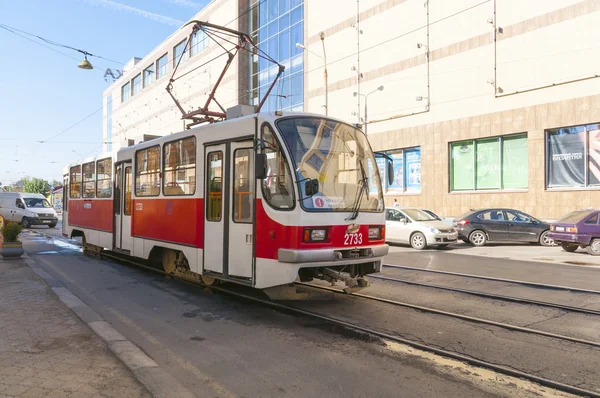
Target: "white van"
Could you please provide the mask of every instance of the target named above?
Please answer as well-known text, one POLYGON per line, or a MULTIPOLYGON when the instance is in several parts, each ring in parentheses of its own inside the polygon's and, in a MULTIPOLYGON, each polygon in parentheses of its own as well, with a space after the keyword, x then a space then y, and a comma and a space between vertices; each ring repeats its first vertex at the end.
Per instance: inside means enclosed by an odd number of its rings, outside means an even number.
POLYGON ((43 195, 31 193, 22 193, 0 192, 0 216, 3 216, 6 221, 11 221, 21 223, 24 228, 28 228, 32 225, 47 225, 51 228, 57 227, 58 217, 55 210, 46 199, 43 195))

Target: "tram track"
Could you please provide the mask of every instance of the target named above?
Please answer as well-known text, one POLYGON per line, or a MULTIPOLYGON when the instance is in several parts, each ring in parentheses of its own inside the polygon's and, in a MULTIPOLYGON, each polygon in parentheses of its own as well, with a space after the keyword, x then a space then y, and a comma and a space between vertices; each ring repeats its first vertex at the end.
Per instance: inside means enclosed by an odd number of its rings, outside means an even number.
POLYGON ((600 315, 600 310, 591 309, 543 301, 517 297, 497 294, 479 291, 457 288, 429 283, 413 281, 409 280, 379 275, 369 275, 369 279, 374 279, 401 283, 411 285, 438 289, 452 292, 461 293, 492 299, 540 306, 558 309, 566 311, 581 313, 591 315, 600 315))
POLYGON ((584 293, 600 295, 600 291, 598 290, 585 289, 573 287, 525 281, 492 277, 482 275, 461 273, 448 271, 427 269, 423 268, 388 264, 384 264, 383 267, 430 273, 462 277, 492 281, 516 284, 538 288, 566 291, 577 293, 584 293))
MULTIPOLYGON (((245 293, 239 292, 225 286, 208 286, 200 281, 176 274, 168 274, 164 271, 117 255, 108 254, 103 252, 99 257, 122 262, 154 272, 164 276, 168 276, 197 288, 208 289, 280 310, 285 312, 297 314, 316 319, 362 333, 390 341, 407 345, 425 351, 457 360, 472 365, 492 370, 505 375, 526 379, 544 386, 569 393, 589 397, 600 398, 600 393, 540 376, 535 374, 526 372, 501 364, 487 361, 454 351, 447 350, 438 346, 388 333, 370 327, 366 327, 331 316, 318 313, 245 293)), ((560 339, 574 343, 590 345, 596 347, 600 347, 600 343, 577 339, 507 324, 507 329, 521 332, 537 334, 546 337, 560 339)), ((408 304, 407 306, 419 311, 424 311, 451 316, 460 315, 408 304)), ((330 290, 345 296, 353 296, 360 297, 365 295, 357 294, 347 295, 341 290, 303 283, 300 285, 326 290, 330 290)), ((503 327, 501 323, 465 316, 460 316, 464 319, 473 322, 483 321, 491 326, 503 327)), ((377 297, 377 301, 386 302, 394 301, 377 297)))

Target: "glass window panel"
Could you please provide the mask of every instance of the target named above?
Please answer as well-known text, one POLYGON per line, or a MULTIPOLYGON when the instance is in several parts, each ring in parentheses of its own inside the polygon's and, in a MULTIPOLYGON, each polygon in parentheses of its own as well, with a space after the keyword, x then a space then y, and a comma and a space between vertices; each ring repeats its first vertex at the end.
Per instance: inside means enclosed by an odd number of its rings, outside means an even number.
POLYGON ((262 42, 266 40, 269 36, 269 35, 267 27, 262 27, 258 32, 258 38, 259 42, 262 42))
POLYGON ((141 74, 137 74, 132 80, 132 95, 135 95, 141 91, 141 74))
POLYGON ((278 21, 273 21, 267 26, 268 34, 267 32, 269 38, 277 34, 279 29, 278 28, 278 21))
POLYGON ((95 198, 95 167, 94 162, 90 162, 83 165, 83 191, 82 198, 95 198))
POLYGON ((168 68, 168 54, 165 54, 157 60, 157 79, 159 79, 164 76, 166 75, 168 68))
POLYGON ((415 149, 404 150, 405 166, 404 170, 405 174, 406 190, 408 192, 416 193, 421 192, 421 155, 420 148, 413 148, 415 149))
POLYGON ((279 34, 279 61, 283 61, 288 59, 290 56, 290 34, 289 30, 286 30, 279 34))
POLYGON ((294 189, 288 164, 282 151, 278 141, 268 125, 264 124, 262 128, 262 138, 268 145, 262 150, 267 156, 267 177, 262 182, 262 194, 266 201, 273 207, 283 209, 291 209, 294 205, 293 189, 294 189))
POLYGON ((70 168, 70 190, 69 188, 71 198, 80 198, 81 196, 81 167, 82 166, 78 165, 70 168))
POLYGON ((163 193, 165 196, 186 195, 192 195, 195 193, 196 179, 196 141, 194 136, 168 143, 163 146, 163 165, 164 169, 163 188, 163 193))
POLYGON ((186 56, 187 54, 186 49, 187 39, 184 39, 184 40, 175 46, 173 50, 173 66, 175 67, 178 63, 182 63, 186 60, 186 56))
POLYGON ((285 13, 286 12, 290 9, 290 0, 279 0, 279 13, 280 15, 285 13))
POLYGON ((154 82, 154 78, 155 74, 154 69, 154 65, 150 65, 150 66, 143 70, 143 88, 147 87, 154 82))
POLYGON ((132 200, 131 196, 132 188, 132 177, 131 166, 125 168, 125 200, 124 215, 131 215, 132 200))
POLYGON ((585 162, 584 158, 585 150, 585 130, 584 126, 577 126, 573 127, 548 130, 548 144, 547 142, 548 154, 547 164, 548 172, 548 187, 576 187, 585 185, 585 162))
POLYGON ((390 153, 390 155, 393 160, 393 183, 388 185, 388 192, 404 192, 404 178, 405 174, 404 169, 404 151, 401 150, 390 153))
POLYGON ((303 20, 303 7, 301 6, 293 9, 290 13, 291 23, 292 25, 299 22, 303 20))
POLYGON ((291 3, 290 8, 293 8, 303 3, 303 0, 291 0, 291 3))
POLYGON ((251 171, 253 167, 252 161, 254 152, 249 149, 239 149, 234 152, 234 168, 233 211, 233 221, 243 223, 251 223, 253 216, 253 208, 254 194, 253 189, 254 185, 251 176, 251 171))
POLYGON ((528 143, 526 134, 520 136, 508 137, 503 139, 502 171, 503 189, 526 189, 528 186, 528 143))
POLYGON ((279 105, 280 103, 280 108, 283 109, 287 108, 292 105, 291 104, 291 97, 290 82, 291 78, 287 77, 280 80, 279 85, 278 91, 281 95, 279 105))
POLYGON ((259 3, 258 7, 259 13, 259 26, 262 27, 267 23, 267 19, 268 15, 267 11, 268 9, 268 5, 266 0, 261 0, 259 3))
POLYGON ((129 82, 122 86, 121 91, 121 96, 122 102, 123 102, 127 101, 130 97, 130 84, 129 82))
POLYGON ((207 188, 208 186, 207 215, 207 221, 220 221, 222 217, 222 199, 223 165, 223 153, 219 151, 209 153, 207 159, 208 165, 207 169, 208 179, 207 188))
POLYGON ((96 197, 101 198, 110 198, 112 194, 112 159, 110 158, 97 161, 96 166, 97 183, 96 188, 96 197))
POLYGON ((294 25, 291 29, 291 43, 293 43, 292 51, 291 56, 297 55, 302 53, 304 51, 301 49, 296 47, 296 43, 304 44, 303 37, 303 24, 296 24, 298 25, 294 25))
POLYGON ((281 31, 288 28, 290 25, 290 15, 291 14, 287 13, 286 14, 280 17, 279 20, 279 30, 281 31))
POLYGON ((192 35, 190 46, 190 57, 196 55, 208 46, 208 38, 205 32, 201 31, 198 31, 192 35))
POLYGON ((498 138, 480 140, 476 141, 476 189, 500 189, 500 144, 498 138))
POLYGON ((121 168, 117 168, 116 175, 116 182, 115 193, 114 206, 116 216, 121 214, 121 189, 123 181, 122 169, 121 168))
POLYGON ((475 150, 473 141, 453 143, 451 145, 451 163, 452 191, 467 190, 474 190, 474 172, 475 150))
POLYGON ((268 40, 263 42, 259 44, 259 50, 260 48, 259 54, 261 54, 261 56, 258 61, 259 65, 259 70, 262 71, 269 67, 270 62, 266 59, 264 58, 265 54, 269 54, 268 46, 267 48, 268 40))
POLYGON ((267 54, 271 57, 276 60, 278 60, 278 43, 277 36, 275 36, 268 40, 268 50, 267 54))
POLYGON ((303 74, 299 73, 292 76, 291 82, 291 86, 292 104, 296 105, 303 102, 303 74))
POLYGON ((156 146, 147 149, 141 150, 136 153, 136 161, 135 170, 136 174, 135 183, 136 183, 135 192, 136 196, 158 196, 160 192, 160 146, 156 146))
MULTIPOLYGON (((301 54, 294 57, 291 61, 290 75, 291 74, 303 71, 303 55, 301 54)), ((295 47, 292 48, 292 53, 294 52, 293 50, 295 47)))
POLYGON ((585 127, 588 131, 588 185, 600 185, 600 125, 589 125, 585 127))
POLYGON ((267 0, 268 6, 268 20, 271 21, 277 18, 278 16, 278 4, 279 0, 267 0))

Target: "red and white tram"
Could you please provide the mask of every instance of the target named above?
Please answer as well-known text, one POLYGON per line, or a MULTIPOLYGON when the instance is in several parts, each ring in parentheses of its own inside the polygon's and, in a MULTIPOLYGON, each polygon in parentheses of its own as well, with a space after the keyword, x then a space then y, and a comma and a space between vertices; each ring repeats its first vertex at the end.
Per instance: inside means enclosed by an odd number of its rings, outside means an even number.
POLYGON ((380 271, 383 256, 388 252, 385 237, 384 205, 380 179, 373 151, 362 131, 341 121, 312 114, 274 112, 249 115, 191 129, 121 149, 114 155, 109 154, 68 166, 65 172, 63 234, 68 237, 82 236, 87 251, 108 250, 161 263, 167 273, 180 272, 202 279, 209 284, 215 281, 229 281, 275 292, 297 280, 308 281, 317 278, 334 282, 342 279, 350 290, 367 286, 365 275, 380 271))

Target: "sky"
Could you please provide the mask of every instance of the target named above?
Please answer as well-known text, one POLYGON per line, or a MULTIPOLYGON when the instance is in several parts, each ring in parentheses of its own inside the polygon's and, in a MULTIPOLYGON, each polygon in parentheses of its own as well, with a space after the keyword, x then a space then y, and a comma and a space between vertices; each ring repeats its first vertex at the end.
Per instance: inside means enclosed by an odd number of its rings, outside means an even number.
POLYGON ((133 57, 143 57, 210 2, 206 0, 26 0, 17 1, 0 0, 0 25, 18 29, 13 31, 28 38, 20 37, 0 27, 0 183, 6 186, 25 176, 62 181, 63 169, 68 164, 101 153, 103 116, 102 107, 102 92, 113 82, 104 78, 106 68, 122 70, 122 66, 133 57), (77 67, 84 55, 72 50, 51 45, 17 30, 32 34, 106 58, 87 57, 95 69, 84 70, 77 67), (44 44, 52 49, 35 44, 31 40, 44 44))

